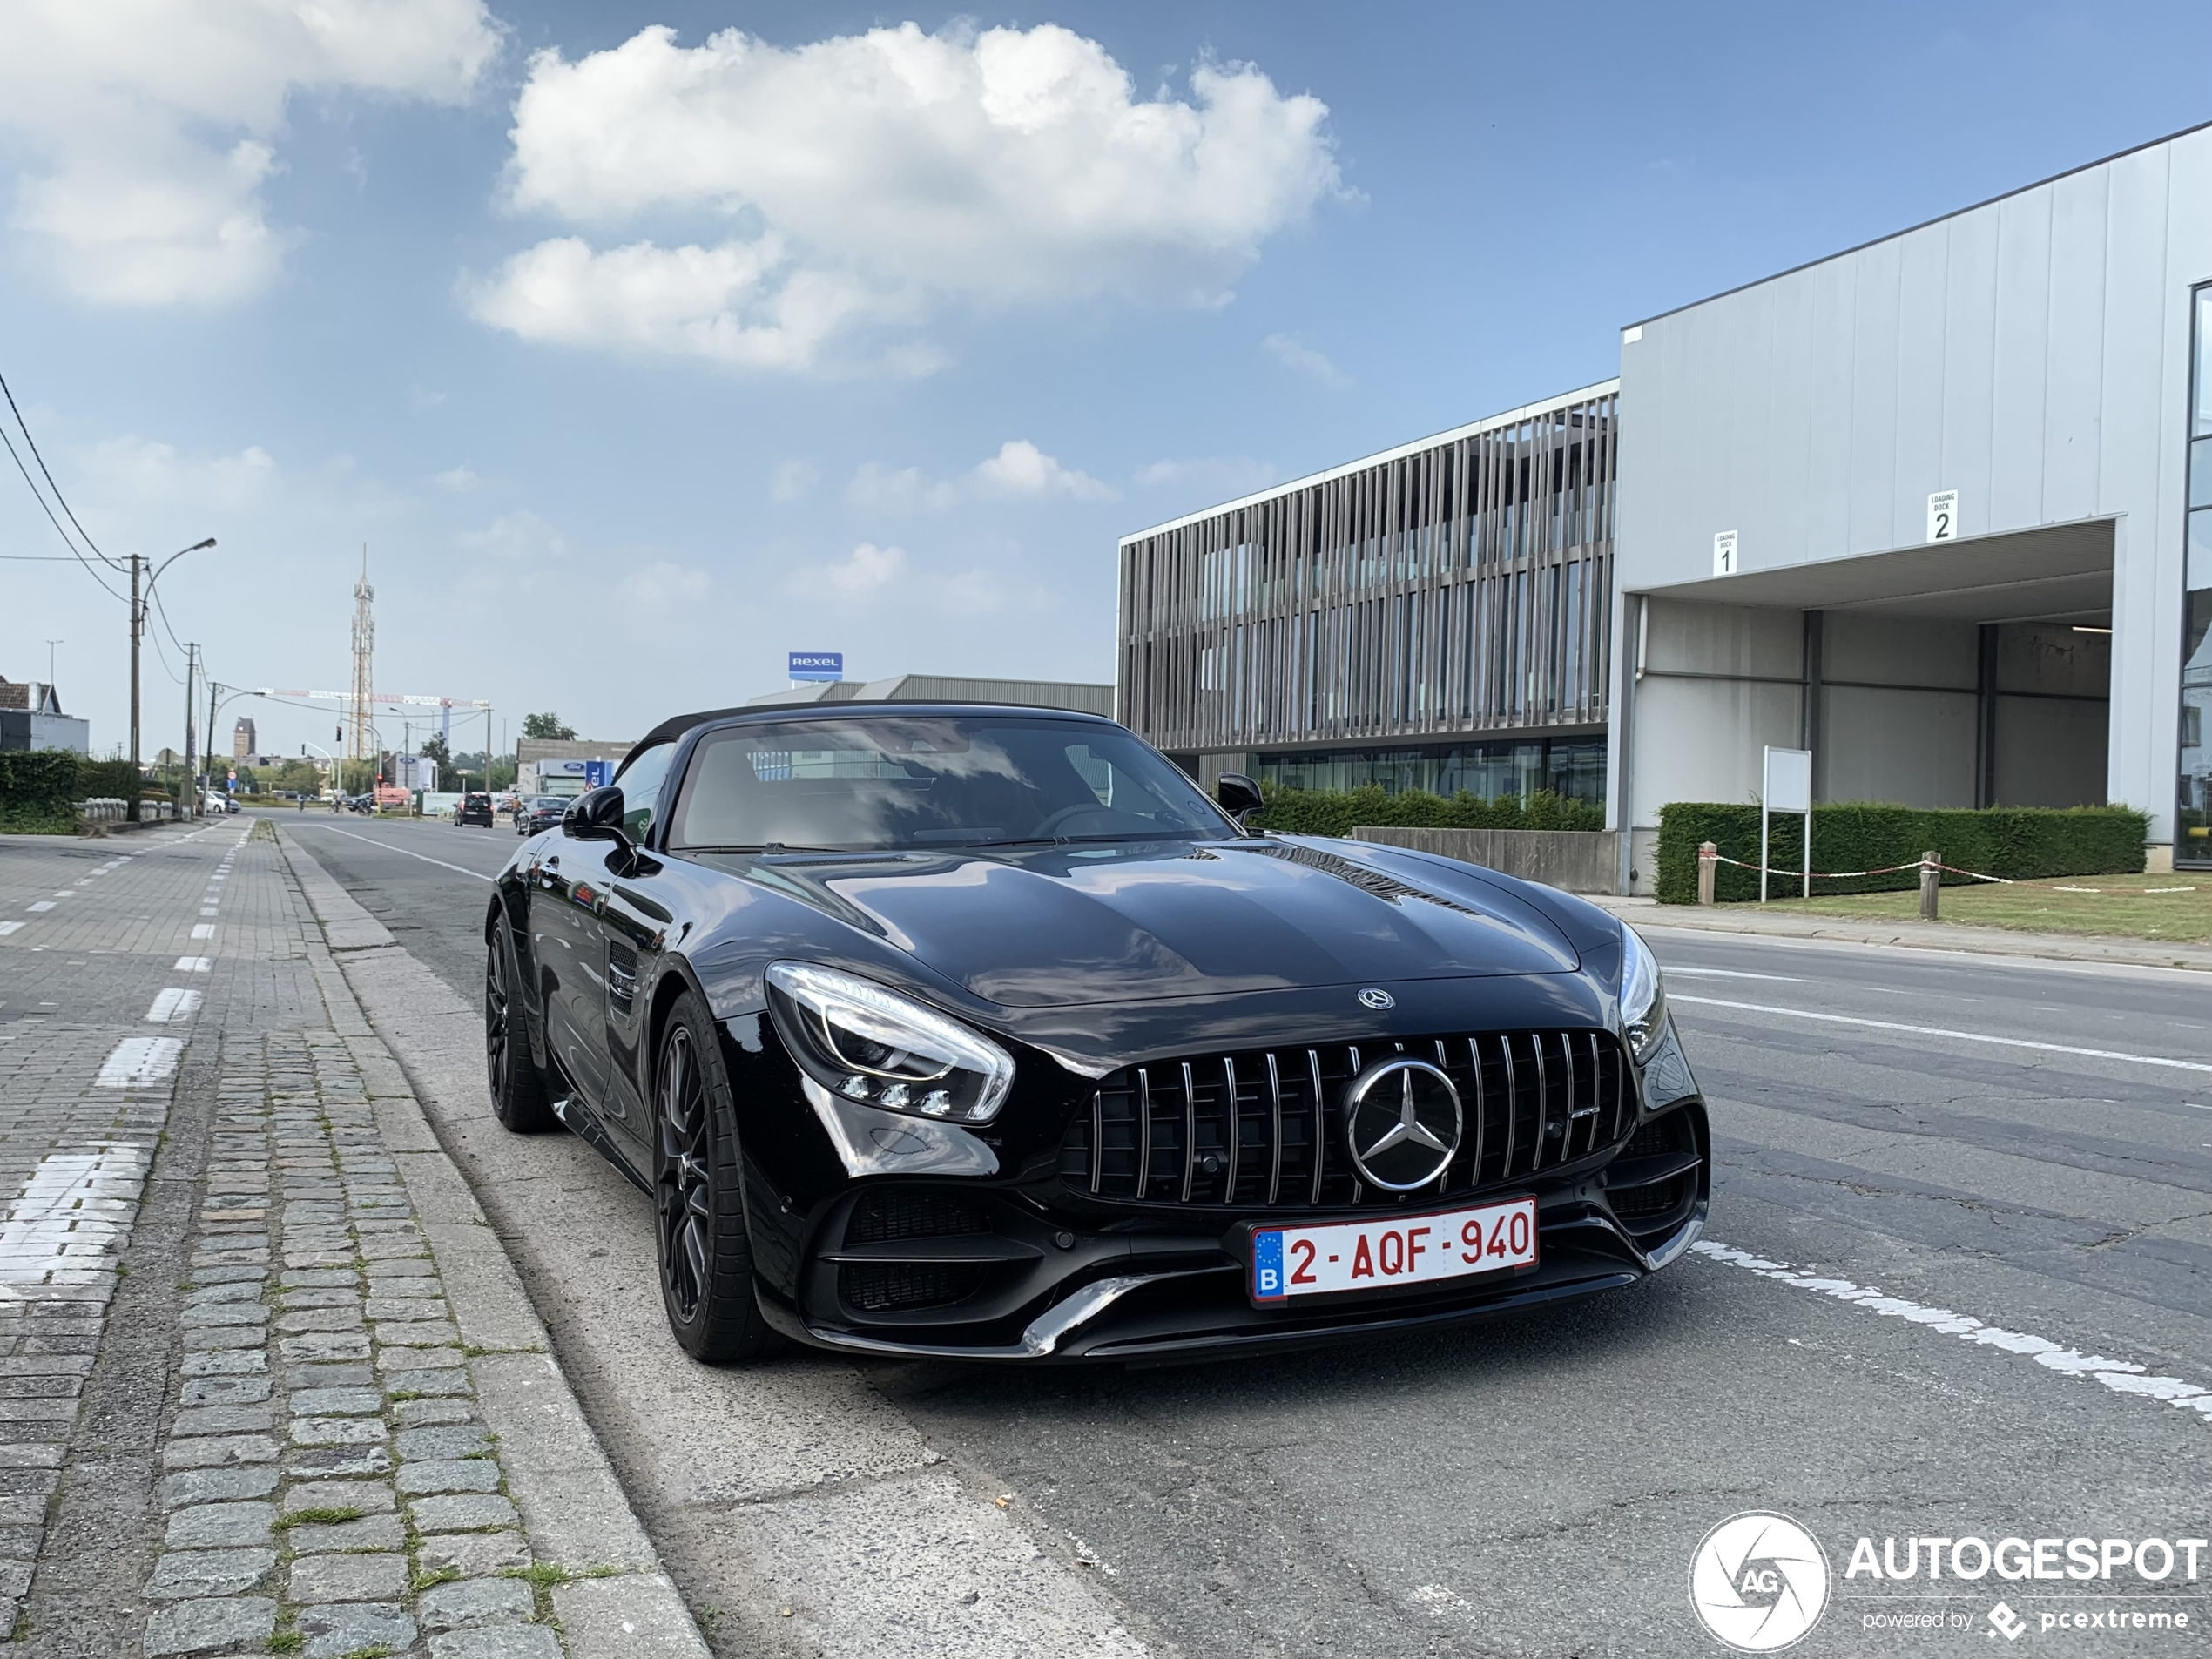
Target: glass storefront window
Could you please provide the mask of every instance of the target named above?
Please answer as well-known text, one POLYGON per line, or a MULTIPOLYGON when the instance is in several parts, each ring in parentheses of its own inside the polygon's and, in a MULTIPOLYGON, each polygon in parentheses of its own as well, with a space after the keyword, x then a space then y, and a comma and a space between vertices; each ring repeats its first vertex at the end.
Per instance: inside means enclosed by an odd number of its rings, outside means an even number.
POLYGON ((1464 792, 1481 799, 1524 798, 1546 789, 1569 799, 1602 806, 1604 799, 1607 741, 1603 737, 1525 739, 1402 747, 1258 754, 1252 761, 1254 776, 1262 783, 1303 790, 1340 791, 1378 786, 1391 796, 1416 790, 1447 797, 1464 792))
POLYGON ((2212 705, 2212 285, 2195 293, 2192 441, 2189 455, 2188 546, 2185 564, 2185 599, 2174 854, 2176 865, 2212 868, 2212 800, 2208 800, 2208 777, 2212 775, 2212 759, 2204 744, 2205 710, 2212 705))

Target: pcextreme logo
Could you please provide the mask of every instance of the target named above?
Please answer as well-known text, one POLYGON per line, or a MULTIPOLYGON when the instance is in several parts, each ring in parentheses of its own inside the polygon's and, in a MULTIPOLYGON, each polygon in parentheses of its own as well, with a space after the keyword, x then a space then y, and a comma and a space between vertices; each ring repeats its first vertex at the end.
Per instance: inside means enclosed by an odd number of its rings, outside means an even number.
POLYGON ((1718 1642, 1744 1653, 1772 1653, 1794 1644, 1815 1628, 1827 1605, 1830 1583, 1829 1564, 1820 1546, 1809 1532, 1785 1515, 1751 1511, 1725 1520, 1707 1534, 1693 1555, 1689 1579, 1689 1600, 1698 1621, 1718 1642))

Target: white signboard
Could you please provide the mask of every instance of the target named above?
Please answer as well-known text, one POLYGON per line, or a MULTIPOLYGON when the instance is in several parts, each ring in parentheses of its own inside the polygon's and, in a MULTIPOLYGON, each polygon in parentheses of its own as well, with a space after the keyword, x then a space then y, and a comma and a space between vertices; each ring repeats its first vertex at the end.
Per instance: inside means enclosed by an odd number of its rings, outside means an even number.
POLYGON ((1932 493, 1927 499, 1926 541, 1933 543, 1955 539, 1958 533, 1959 492, 1954 489, 1932 493))
POLYGON ((1799 896, 1809 896, 1811 869, 1811 752, 1804 750, 1769 747, 1764 748, 1761 820, 1760 900, 1765 903, 1768 895, 1769 831, 1771 813, 1804 813, 1803 840, 1804 881, 1799 896))
POLYGON ((1764 802, 1770 812, 1801 813, 1810 809, 1811 791, 1811 754, 1810 751, 1768 746, 1764 751, 1764 802))
POLYGON ((1737 532, 1732 529, 1716 534, 1713 545, 1713 574, 1716 577, 1732 576, 1737 573, 1737 532))

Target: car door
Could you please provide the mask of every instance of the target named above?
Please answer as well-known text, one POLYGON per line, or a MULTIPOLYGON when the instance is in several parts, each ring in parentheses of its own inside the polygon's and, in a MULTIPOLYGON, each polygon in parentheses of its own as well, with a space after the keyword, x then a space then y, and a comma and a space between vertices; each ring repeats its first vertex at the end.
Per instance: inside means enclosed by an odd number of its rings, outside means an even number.
POLYGON ((633 847, 603 842, 605 882, 595 911, 605 990, 603 1006, 605 1077, 604 1114, 611 1127, 624 1135, 644 1169, 658 1154, 651 1103, 652 1057, 648 1051, 647 1001, 674 915, 666 900, 664 866, 647 848, 674 745, 669 743, 631 757, 616 786, 624 791, 624 828, 633 847))
POLYGON ((598 1109, 605 1094, 604 954, 595 910, 608 883, 602 844, 563 834, 542 848, 534 867, 529 913, 532 952, 543 1001, 549 1044, 559 1066, 589 1105, 598 1109))

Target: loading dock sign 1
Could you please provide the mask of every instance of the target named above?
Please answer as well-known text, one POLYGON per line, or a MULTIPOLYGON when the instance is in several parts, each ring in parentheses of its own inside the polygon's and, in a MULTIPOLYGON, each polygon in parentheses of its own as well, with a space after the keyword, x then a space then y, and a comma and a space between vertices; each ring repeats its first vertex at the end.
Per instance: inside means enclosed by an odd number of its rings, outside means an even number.
POLYGON ((1953 489, 1932 493, 1927 499, 1926 541, 1932 543, 1957 538, 1959 492, 1953 489))
POLYGON ((1716 577, 1733 576, 1737 570, 1737 531, 1731 529, 1715 534, 1713 546, 1713 575, 1716 577))

